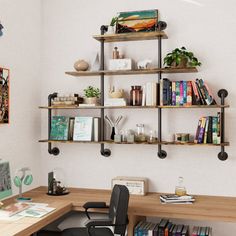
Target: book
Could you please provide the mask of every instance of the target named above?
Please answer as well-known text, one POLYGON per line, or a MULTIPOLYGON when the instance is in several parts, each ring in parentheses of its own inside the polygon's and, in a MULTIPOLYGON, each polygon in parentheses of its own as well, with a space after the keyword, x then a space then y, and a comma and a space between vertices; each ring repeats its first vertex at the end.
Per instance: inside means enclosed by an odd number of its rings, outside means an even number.
POLYGON ((192 105, 192 86, 191 81, 187 81, 187 105, 190 106, 192 105))
POLYGON ((217 112, 217 144, 220 144, 221 142, 221 112, 217 112))
POLYGON ((187 81, 183 81, 183 105, 186 105, 187 103, 187 81))
POLYGON ((0 211, 0 216, 6 217, 10 217, 30 207, 30 205, 26 203, 19 202, 17 203, 11 204, 2 208, 0 211))
POLYGON ((201 117, 198 122, 198 124, 195 136, 194 141, 194 143, 198 143, 198 138, 200 130, 202 119, 201 117))
POLYGON ((170 222, 169 221, 166 227, 164 232, 164 236, 169 236, 170 234, 170 230, 173 224, 170 222))
POLYGON ((184 225, 183 229, 181 233, 181 236, 188 236, 189 234, 189 226, 188 225, 184 225))
POLYGON ((32 206, 25 210, 20 212, 19 215, 26 217, 33 217, 38 218, 42 217, 47 214, 55 210, 57 208, 54 208, 42 205, 39 205, 35 204, 37 205, 32 205, 32 206))
POLYGON ((169 221, 168 219, 161 219, 161 220, 158 227, 158 232, 159 230, 158 236, 164 236, 165 229, 169 221))
POLYGON ((104 106, 126 106, 127 104, 125 99, 123 98, 108 98, 110 99, 106 99, 104 103, 104 106))
POLYGON ((92 141, 93 122, 93 117, 75 117, 74 125, 74 129, 73 140, 76 141, 92 141))
POLYGON ((177 229, 175 236, 181 236, 182 230, 184 226, 183 225, 179 225, 178 224, 177 229))
POLYGON ((153 231, 153 236, 158 236, 159 234, 159 224, 158 222, 155 226, 154 230, 153 231))
POLYGON ((64 116, 53 116, 51 120, 51 124, 50 137, 51 140, 68 140, 69 126, 69 118, 64 116))
POLYGON ((169 105, 170 105, 169 102, 169 97, 170 97, 169 95, 170 91, 169 93, 170 87, 170 83, 169 79, 165 78, 163 80, 163 104, 164 106, 169 105))
POLYGON ((138 232, 139 228, 143 222, 141 221, 139 222, 138 222, 134 229, 134 236, 138 236, 138 232))
POLYGON ((206 117, 206 121, 204 135, 203 143, 206 144, 207 142, 207 136, 209 125, 209 117, 206 117))
POLYGON ((176 106, 176 83, 174 80, 172 83, 172 104, 171 102, 172 106, 176 106))
POLYGON ((74 125, 75 118, 74 117, 70 117, 69 120, 69 127, 68 140, 73 140, 74 125))
POLYGON ((198 137, 198 143, 203 143, 204 139, 205 130, 206 118, 207 117, 202 117, 201 122, 201 124, 198 137))
POLYGON ((93 141, 98 142, 101 140, 100 134, 101 124, 101 118, 97 117, 94 117, 93 120, 93 141))
POLYGON ((200 95, 199 95, 197 87, 195 81, 191 81, 191 83, 193 91, 192 95, 194 96, 192 96, 193 100, 193 104, 196 105, 201 105, 200 95))
POLYGON ((218 139, 217 137, 218 133, 217 129, 218 125, 217 122, 218 124, 218 117, 214 117, 216 116, 212 117, 212 142, 213 144, 217 144, 218 143, 218 139))
POLYGON ((199 227, 195 226, 193 227, 192 236, 198 236, 198 231, 199 227))
POLYGON ((184 103, 184 90, 183 81, 180 81, 180 105, 183 105, 184 103))
POLYGON ((190 195, 180 196, 174 194, 171 194, 167 195, 160 195, 160 201, 163 203, 193 203, 195 201, 194 197, 190 195))
POLYGON ((151 224, 148 229, 148 236, 153 236, 155 227, 156 227, 156 224, 155 223, 151 223, 151 224))
POLYGON ((212 118, 210 115, 208 118, 208 126, 207 139, 207 143, 212 143, 212 118))
POLYGON ((160 82, 159 89, 160 93, 159 96, 159 100, 160 106, 163 106, 163 79, 161 79, 160 82))
POLYGON ((178 81, 176 81, 176 106, 179 106, 180 104, 180 82, 178 81))

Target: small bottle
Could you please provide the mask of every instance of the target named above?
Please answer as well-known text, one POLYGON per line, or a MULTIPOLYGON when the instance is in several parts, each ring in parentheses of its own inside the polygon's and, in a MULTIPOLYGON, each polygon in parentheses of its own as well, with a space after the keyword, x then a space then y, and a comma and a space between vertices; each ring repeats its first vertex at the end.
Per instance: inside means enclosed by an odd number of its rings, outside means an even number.
POLYGON ((133 106, 141 106, 142 104, 142 87, 140 86, 131 86, 130 95, 130 105, 133 106))
POLYGON ((115 47, 113 51, 113 59, 119 59, 119 52, 117 47, 115 47))
POLYGON ((178 186, 175 187, 175 194, 179 196, 183 196, 187 194, 186 189, 183 184, 184 178, 183 177, 179 177, 178 180, 178 186))

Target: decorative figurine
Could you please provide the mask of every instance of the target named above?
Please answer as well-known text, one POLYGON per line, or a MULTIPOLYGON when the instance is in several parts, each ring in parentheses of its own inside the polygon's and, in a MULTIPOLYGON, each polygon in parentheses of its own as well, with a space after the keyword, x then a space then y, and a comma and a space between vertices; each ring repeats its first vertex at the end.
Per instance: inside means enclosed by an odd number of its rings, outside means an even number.
POLYGON ((137 65, 138 69, 150 69, 151 67, 152 60, 148 59, 144 60, 142 60, 137 62, 137 65))
POLYGON ((76 71, 84 71, 88 70, 89 66, 89 64, 84 60, 79 60, 74 63, 74 67, 76 71))

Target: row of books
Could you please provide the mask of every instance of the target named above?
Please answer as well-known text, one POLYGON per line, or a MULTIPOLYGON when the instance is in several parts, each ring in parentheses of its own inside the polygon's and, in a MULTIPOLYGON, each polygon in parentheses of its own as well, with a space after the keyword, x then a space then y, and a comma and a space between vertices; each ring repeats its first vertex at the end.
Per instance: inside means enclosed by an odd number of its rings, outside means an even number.
POLYGON ((213 97, 213 95, 208 86, 202 79, 197 79, 194 81, 170 81, 169 79, 165 78, 161 80, 160 85, 160 105, 163 106, 167 105, 172 106, 181 106, 202 105, 215 105, 216 103, 213 97))
POLYGON ((194 226, 192 234, 192 236, 212 236, 212 228, 210 227, 202 227, 194 226))
POLYGON ((217 116, 213 116, 201 117, 199 120, 195 137, 194 142, 197 143, 202 143, 206 144, 207 143, 220 144, 221 142, 221 113, 219 112, 218 111, 217 116))
POLYGON ((50 137, 51 140, 58 140, 65 141, 69 140, 80 141, 100 141, 100 118, 98 117, 75 117, 57 116, 53 116, 51 120, 51 124, 50 137))
POLYGON ((181 225, 174 224, 167 219, 161 219, 160 223, 144 222, 142 221, 138 223, 135 227, 134 232, 134 236, 189 236, 189 226, 181 224, 181 225))
MULTIPOLYGON (((190 236, 190 230, 188 225, 179 224, 175 224, 171 222, 167 219, 160 219, 162 220, 158 223, 147 222, 141 221, 135 226, 134 231, 134 236, 190 236)), ((203 227, 193 226, 192 236, 212 236, 212 228, 210 227, 203 227)))
POLYGON ((161 203, 171 203, 178 204, 176 203, 183 204, 187 204, 192 203, 196 200, 195 199, 193 196, 189 195, 180 196, 173 194, 170 194, 166 195, 160 195, 160 199, 161 203))

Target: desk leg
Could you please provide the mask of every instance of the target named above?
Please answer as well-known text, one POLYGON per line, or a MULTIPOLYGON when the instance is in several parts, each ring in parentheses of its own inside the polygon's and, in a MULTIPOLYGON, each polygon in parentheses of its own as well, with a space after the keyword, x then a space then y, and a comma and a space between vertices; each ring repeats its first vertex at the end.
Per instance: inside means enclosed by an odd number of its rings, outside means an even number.
POLYGON ((130 215, 128 216, 129 218, 129 222, 127 230, 128 234, 128 236, 133 236, 134 234, 134 228, 136 224, 140 221, 144 221, 147 219, 145 218, 147 217, 143 216, 130 215))

